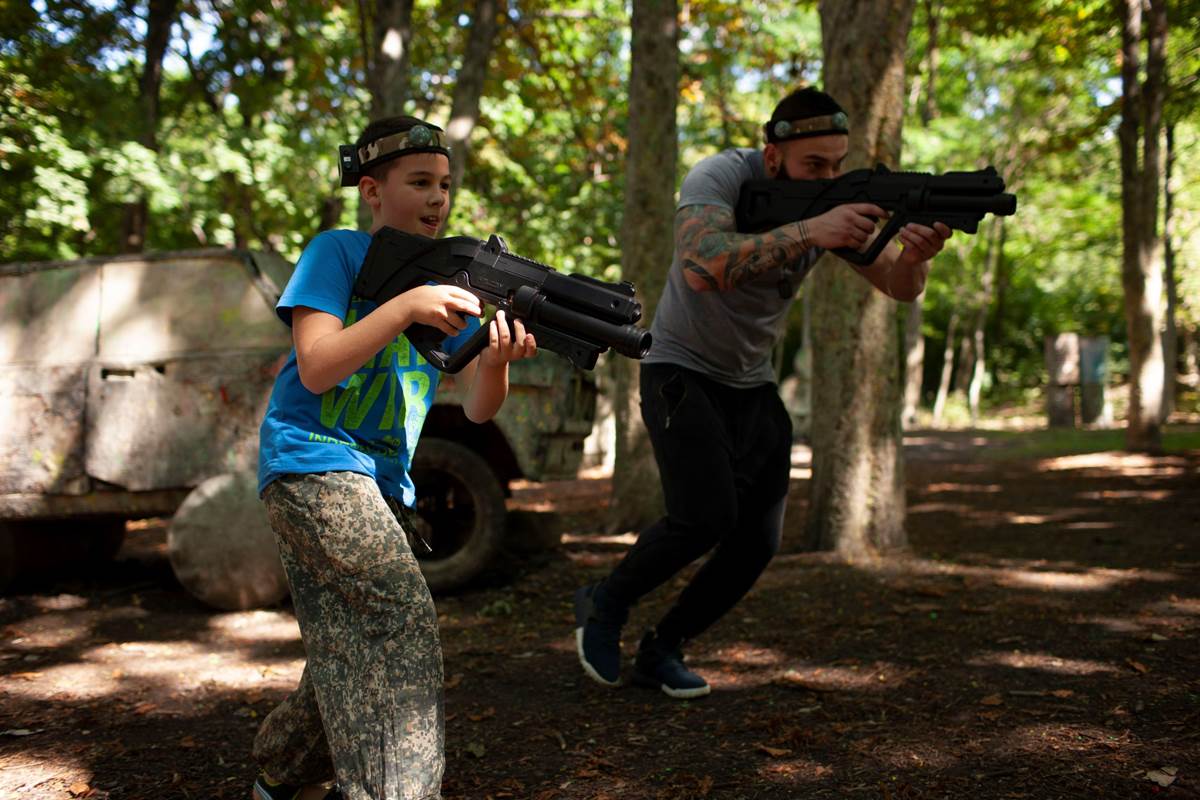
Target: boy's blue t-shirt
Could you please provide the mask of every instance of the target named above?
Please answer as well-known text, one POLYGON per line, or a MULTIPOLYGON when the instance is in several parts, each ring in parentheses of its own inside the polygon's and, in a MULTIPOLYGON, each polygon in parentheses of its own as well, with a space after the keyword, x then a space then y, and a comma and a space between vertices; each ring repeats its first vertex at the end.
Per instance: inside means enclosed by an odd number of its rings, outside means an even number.
MULTIPOLYGON (((375 478, 385 496, 395 497, 409 507, 415 504, 415 491, 409 472, 412 456, 439 381, 439 372, 425 360, 403 335, 399 336, 353 375, 320 396, 312 393, 301 384, 294 347, 277 378, 260 431, 259 492, 282 475, 352 470, 375 478)), ((361 231, 338 230, 319 233, 306 247, 276 307, 277 315, 291 327, 293 307, 302 306, 333 314, 348 326, 377 308, 373 302, 354 296, 352 290, 372 237, 361 231)), ((454 352, 481 326, 478 318, 468 318, 468 328, 445 344, 447 351, 454 352)))

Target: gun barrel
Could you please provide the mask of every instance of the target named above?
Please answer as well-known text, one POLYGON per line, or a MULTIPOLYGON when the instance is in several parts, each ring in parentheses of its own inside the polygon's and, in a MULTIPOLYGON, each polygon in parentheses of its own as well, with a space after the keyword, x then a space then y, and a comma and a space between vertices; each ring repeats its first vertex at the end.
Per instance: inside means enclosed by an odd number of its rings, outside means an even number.
POLYGON ((1009 216, 1015 214, 1016 206, 1016 196, 1012 194, 1001 193, 989 195, 930 194, 927 201, 930 208, 961 213, 991 213, 998 216, 1009 216))
POLYGON ((601 346, 608 347, 625 356, 641 359, 649 352, 652 340, 650 332, 633 324, 617 324, 582 313, 552 302, 543 294, 528 287, 521 287, 513 300, 513 312, 535 323, 559 329, 590 340, 601 346))

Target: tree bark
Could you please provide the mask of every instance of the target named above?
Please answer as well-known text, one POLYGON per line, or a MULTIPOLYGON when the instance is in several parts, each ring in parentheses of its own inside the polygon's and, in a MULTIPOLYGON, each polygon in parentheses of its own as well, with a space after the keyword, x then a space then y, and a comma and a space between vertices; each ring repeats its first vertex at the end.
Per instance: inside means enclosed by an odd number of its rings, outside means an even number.
POLYGON ((450 160, 452 181, 450 199, 452 204, 462 181, 470 150, 470 136, 478 121, 480 105, 489 62, 498 29, 499 6, 496 0, 477 0, 453 94, 447 133, 451 148, 450 160))
MULTIPOLYGON (((631 73, 629 81, 628 149, 625 161, 626 178, 621 232, 623 277, 635 284, 644 310, 642 323, 648 326, 672 260, 675 175, 677 156, 676 110, 678 97, 678 0, 633 0, 631 73)), ((612 356, 609 360, 613 375, 616 445, 612 501, 607 526, 612 530, 640 529, 661 514, 661 491, 650 443, 640 416, 637 361, 612 356)))
MULTIPOLYGON (((830 258, 810 277, 814 308, 813 395, 813 472, 806 540, 851 560, 864 560, 907 546, 900 419, 901 401, 901 363, 894 302, 869 286, 846 265, 830 258)), ((916 0, 821 0, 819 7, 823 39, 825 88, 846 110, 850 119, 850 147, 845 169, 883 163, 898 166, 903 113, 905 52, 916 0)))
POLYGON ((1167 26, 1165 0, 1117 0, 1122 24, 1121 74, 1122 78, 1121 122, 1118 129, 1121 161, 1123 241, 1122 273, 1130 364, 1130 397, 1125 442, 1128 451, 1161 451, 1161 421, 1164 367, 1161 336, 1162 306, 1161 238, 1157 222, 1161 157, 1159 139, 1162 132, 1163 80, 1167 26), (1139 74, 1142 38, 1147 40, 1146 74, 1143 82, 1139 74), (1143 2, 1146 8, 1146 29, 1143 35, 1143 2))
MULTIPOLYGON (((139 98, 140 114, 137 141, 150 150, 158 151, 157 137, 159 124, 162 77, 162 64, 170 39, 171 30, 179 10, 179 0, 149 0, 144 53, 145 59, 139 81, 139 98)), ((125 206, 122 234, 122 251, 128 253, 142 252, 145 248, 149 221, 148 203, 144 194, 125 206)))

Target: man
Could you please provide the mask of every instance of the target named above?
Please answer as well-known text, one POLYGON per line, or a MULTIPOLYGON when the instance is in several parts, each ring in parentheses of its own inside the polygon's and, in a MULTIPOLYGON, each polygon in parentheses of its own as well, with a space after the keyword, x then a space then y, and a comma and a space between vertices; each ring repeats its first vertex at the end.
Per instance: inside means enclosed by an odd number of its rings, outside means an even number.
MULTIPOLYGON (((770 353, 784 332, 787 313, 799 285, 824 250, 845 247, 860 250, 872 239, 884 210, 872 204, 843 205, 819 216, 758 234, 737 233, 733 211, 743 182, 753 179, 829 179, 839 175, 848 150, 847 119, 841 107, 826 93, 807 87, 793 92, 780 102, 765 127, 765 147, 726 150, 699 162, 684 179, 676 212, 674 258, 652 327, 654 346, 642 363, 640 380, 642 412, 660 471, 667 514, 640 533, 637 541, 608 577, 575 593, 577 651, 586 674, 605 685, 620 684, 620 635, 631 605, 704 554, 713 551, 660 622, 643 636, 634 663, 634 683, 657 687, 676 699, 709 694, 708 682, 685 666, 681 647, 716 622, 746 594, 779 548, 790 468, 791 422, 778 394, 770 353)), ((951 230, 938 222, 933 228, 907 224, 876 261, 859 272, 873 286, 896 300, 911 301, 923 290, 931 258, 942 249, 951 230)))

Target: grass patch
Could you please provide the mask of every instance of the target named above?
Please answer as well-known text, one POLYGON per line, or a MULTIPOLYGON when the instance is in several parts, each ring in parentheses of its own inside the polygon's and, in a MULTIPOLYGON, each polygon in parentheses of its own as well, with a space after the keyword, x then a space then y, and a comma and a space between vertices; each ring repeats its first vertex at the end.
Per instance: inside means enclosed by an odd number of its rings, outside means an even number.
MULTIPOLYGON (((991 460, 1032 459, 1124 450, 1126 432, 1122 429, 1105 429, 1089 430, 1056 428, 1025 431, 976 431, 988 439, 988 446, 980 448, 980 456, 991 460)), ((1168 426, 1163 433, 1163 447, 1168 453, 1200 449, 1200 425, 1168 426)))

